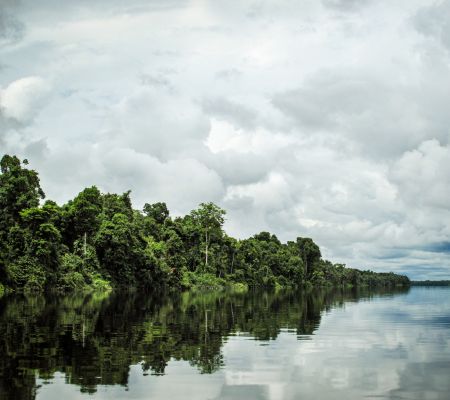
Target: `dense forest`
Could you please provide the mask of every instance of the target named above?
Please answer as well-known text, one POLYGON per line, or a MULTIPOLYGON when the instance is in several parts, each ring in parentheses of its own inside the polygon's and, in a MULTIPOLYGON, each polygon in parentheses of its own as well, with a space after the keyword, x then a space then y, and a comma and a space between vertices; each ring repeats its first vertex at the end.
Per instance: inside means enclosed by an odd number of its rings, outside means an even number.
POLYGON ((410 281, 406 276, 353 269, 322 259, 320 248, 312 239, 300 237, 282 244, 274 234, 262 232, 243 240, 238 240, 224 233, 225 211, 213 203, 204 203, 184 217, 171 217, 165 203, 145 204, 142 211, 133 209, 129 192, 121 194, 102 193, 94 186, 84 189, 72 200, 61 206, 50 200, 46 200, 36 171, 29 169, 27 160, 20 161, 16 156, 4 155, 0 161, 0 292, 6 289, 42 290, 46 288, 57 288, 63 290, 80 289, 88 287, 103 289, 121 286, 136 286, 147 289, 165 286, 186 288, 193 287, 223 287, 229 285, 244 289, 249 286, 280 287, 290 286, 357 285, 379 286, 408 285, 410 281))

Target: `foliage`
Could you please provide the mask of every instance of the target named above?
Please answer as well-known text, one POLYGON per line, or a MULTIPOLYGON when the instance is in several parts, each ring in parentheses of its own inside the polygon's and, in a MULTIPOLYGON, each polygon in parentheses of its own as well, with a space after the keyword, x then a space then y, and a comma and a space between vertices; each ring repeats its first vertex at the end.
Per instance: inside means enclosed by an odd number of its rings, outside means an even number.
POLYGON ((225 210, 210 202, 208 203, 201 203, 198 209, 192 211, 191 215, 194 225, 199 232, 201 232, 200 238, 201 238, 200 242, 201 246, 204 246, 205 258, 205 262, 203 270, 205 272, 210 272, 208 261, 210 246, 213 241, 217 241, 221 239, 223 234, 222 227, 224 222, 225 210))
POLYGON ((91 279, 90 287, 96 291, 103 291, 107 292, 111 290, 112 290, 111 283, 107 280, 103 279, 100 275, 96 274, 94 274, 91 279))
POLYGON ((66 290, 82 289, 85 288, 85 280, 82 274, 76 271, 70 271, 62 275, 58 283, 60 288, 66 290))
POLYGON ((183 275, 182 279, 182 283, 183 287, 188 288, 200 289, 219 290, 224 289, 226 285, 226 281, 222 278, 220 278, 213 274, 207 273, 195 273, 190 271, 186 271, 183 275))
POLYGON ((44 288, 46 281, 46 275, 44 267, 40 264, 38 260, 29 256, 24 256, 17 259, 18 260, 7 265, 7 273, 9 281, 14 287, 24 288, 26 290, 41 290, 44 288))
POLYGON ((411 285, 416 286, 450 286, 450 280, 426 280, 424 281, 413 281, 412 280, 411 285))
POLYGON ((1 160, 0 195, 0 284, 18 289, 41 290, 47 287, 56 287, 63 290, 87 289, 93 287, 108 291, 111 287, 136 286, 153 290, 162 286, 189 288, 212 288, 235 287, 241 289, 258 286, 270 288, 290 287, 347 286, 382 286, 409 285, 409 278, 391 273, 378 273, 353 269, 322 259, 320 248, 311 238, 299 237, 284 244, 274 235, 268 232, 261 232, 247 239, 238 240, 227 235, 223 229, 226 212, 214 203, 202 203, 186 216, 172 218, 165 203, 145 204, 142 212, 133 209, 129 191, 122 194, 101 193, 95 185, 84 190, 62 207, 49 200, 40 206, 39 200, 44 197, 37 172, 26 167, 26 159, 22 164, 17 157, 5 155, 1 160))

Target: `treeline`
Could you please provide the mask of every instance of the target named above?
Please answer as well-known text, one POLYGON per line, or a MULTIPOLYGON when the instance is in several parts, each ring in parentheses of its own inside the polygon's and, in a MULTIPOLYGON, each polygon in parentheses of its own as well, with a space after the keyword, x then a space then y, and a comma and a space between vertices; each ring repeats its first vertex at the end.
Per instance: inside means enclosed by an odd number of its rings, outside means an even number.
POLYGON ((426 280, 422 281, 411 281, 411 285, 416 286, 450 286, 450 280, 426 280))
POLYGON ((244 240, 238 240, 227 235, 223 229, 225 211, 213 203, 204 203, 184 217, 171 217, 165 203, 145 204, 142 211, 133 210, 129 192, 121 194, 103 194, 94 186, 83 190, 72 200, 61 206, 50 200, 40 203, 45 198, 37 172, 27 167, 27 159, 22 162, 15 156, 6 155, 1 159, 0 190, 0 287, 21 288, 28 290, 41 290, 45 288, 76 289, 85 287, 104 288, 119 286, 137 286, 149 289, 162 286, 181 287, 204 286, 215 287, 231 285, 274 287, 278 286, 325 285, 409 285, 409 279, 405 276, 352 269, 322 259, 319 247, 309 237, 283 243, 273 234, 262 232, 244 240))

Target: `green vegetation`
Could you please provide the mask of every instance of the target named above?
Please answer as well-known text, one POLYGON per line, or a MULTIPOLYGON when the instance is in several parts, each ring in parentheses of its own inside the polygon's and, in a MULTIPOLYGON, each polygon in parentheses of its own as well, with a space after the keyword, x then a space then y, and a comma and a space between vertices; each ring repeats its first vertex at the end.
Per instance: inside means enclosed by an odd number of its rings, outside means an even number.
POLYGON ((427 280, 423 281, 411 281, 411 285, 416 286, 450 286, 450 280, 427 280))
POLYGON ((204 203, 184 217, 171 218, 165 203, 145 204, 142 211, 133 210, 129 192, 121 194, 103 194, 94 186, 83 190, 72 200, 61 206, 50 200, 40 203, 45 196, 40 186, 37 172, 26 167, 28 162, 6 154, 0 162, 0 286, 29 291, 40 291, 48 287, 70 290, 88 288, 106 289, 121 286, 137 286, 147 289, 154 289, 161 286, 178 287, 220 288, 233 285, 241 290, 254 286, 285 287, 336 285, 345 286, 380 286, 409 285, 409 279, 405 276, 352 269, 322 259, 319 247, 309 238, 300 238, 282 244, 274 234, 262 232, 244 240, 237 240, 227 235, 223 229, 225 211, 212 203, 204 203))

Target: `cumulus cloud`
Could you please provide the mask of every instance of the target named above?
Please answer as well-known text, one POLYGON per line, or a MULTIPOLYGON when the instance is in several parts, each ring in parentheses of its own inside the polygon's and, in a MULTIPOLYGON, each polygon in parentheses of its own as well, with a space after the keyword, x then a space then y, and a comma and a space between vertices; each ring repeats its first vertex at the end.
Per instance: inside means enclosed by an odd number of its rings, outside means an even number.
POLYGON ((214 99, 206 99, 204 102, 203 107, 206 113, 216 118, 234 122, 235 126, 251 129, 256 127, 257 114, 254 110, 250 109, 244 105, 224 98, 216 98, 214 99))
POLYGON ((371 1, 369 0, 322 0, 322 3, 327 7, 328 7, 342 11, 353 11, 369 3, 371 1))
POLYGON ((156 158, 149 155, 137 152, 131 149, 119 148, 112 148, 107 152, 99 155, 103 176, 99 177, 103 182, 107 182, 105 189, 111 191, 121 187, 123 191, 131 188, 136 205, 142 206, 144 202, 155 202, 164 199, 175 214, 187 213, 201 202, 208 201, 218 202, 223 195, 224 190, 221 178, 217 173, 195 159, 189 158, 184 158, 162 162, 156 158))
POLYGON ((5 152, 10 151, 18 153, 25 149, 27 154, 34 155, 38 158, 42 151, 36 151, 40 147, 37 143, 45 144, 45 138, 41 137, 36 138, 32 133, 26 138, 25 131, 33 122, 47 103, 50 95, 51 88, 49 83, 40 77, 34 76, 31 76, 18 79, 10 83, 4 88, 0 87, 0 144, 5 152))
POLYGON ((447 16, 450 14, 450 1, 445 0, 434 3, 419 10, 418 11, 414 19, 415 25, 420 32, 438 41, 450 51, 450 22, 447 16))
POLYGON ((13 44, 19 41, 23 38, 25 29, 24 25, 11 13, 7 11, 7 8, 0 8, 0 47, 3 46, 13 44))
POLYGON ((202 201, 214 201, 228 209, 226 230, 240 238, 268 229, 284 240, 302 236, 314 237, 328 258, 354 266, 406 272, 412 277, 445 277, 448 271, 450 231, 445 222, 450 218, 447 204, 450 130, 450 73, 447 14, 448 2, 402 0, 398 3, 344 0, 260 2, 127 1, 103 2, 71 1, 55 7, 56 0, 9 2, 0 17, 0 123, 0 145, 3 150, 30 159, 32 167, 40 171, 42 183, 48 196, 64 203, 84 187, 96 184, 104 191, 121 192, 131 189, 136 207, 148 201, 166 201, 175 213, 185 213, 202 201))
POLYGON ((0 108, 1 114, 4 118, 12 120, 20 124, 29 124, 39 112, 45 102, 50 91, 50 85, 43 79, 36 76, 31 76, 16 80, 0 91, 0 108))
MULTIPOLYGON (((273 99, 274 105, 291 118, 300 133, 314 135, 337 136, 348 139, 363 153, 378 158, 398 156, 406 149, 413 148, 424 140, 431 130, 443 138, 448 137, 448 131, 437 126, 432 117, 436 117, 440 112, 439 108, 433 110, 423 102, 420 94, 430 89, 431 83, 426 81, 420 85, 388 80, 379 76, 360 71, 331 71, 327 70, 318 72, 305 81, 302 87, 275 95, 273 99)), ((448 78, 443 84, 448 85, 448 78)))
POLYGON ((450 205, 447 200, 450 196, 450 181, 449 177, 450 165, 450 147, 441 145, 436 139, 431 139, 423 142, 415 149, 404 153, 401 158, 396 161, 391 170, 391 175, 392 179, 397 185, 402 193, 402 197, 411 204, 414 204, 433 209, 437 208, 450 211, 450 205))
POLYGON ((106 132, 107 140, 115 139, 122 146, 126 145, 138 151, 150 154, 160 159, 165 160, 184 154, 196 153, 208 136, 209 130, 209 120, 202 113, 200 108, 191 101, 180 96, 171 95, 163 90, 158 91, 146 88, 140 88, 130 95, 125 97, 114 109, 113 123, 110 131, 106 132))

